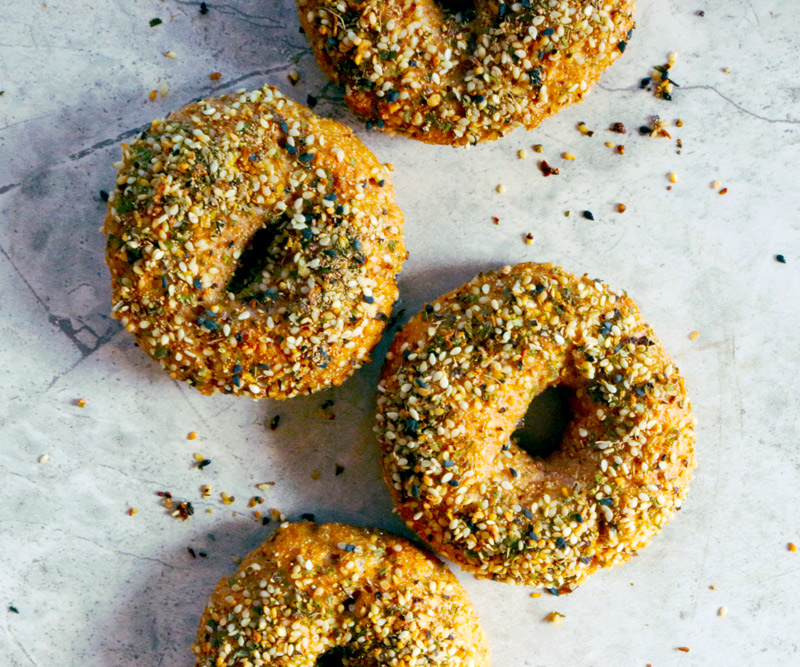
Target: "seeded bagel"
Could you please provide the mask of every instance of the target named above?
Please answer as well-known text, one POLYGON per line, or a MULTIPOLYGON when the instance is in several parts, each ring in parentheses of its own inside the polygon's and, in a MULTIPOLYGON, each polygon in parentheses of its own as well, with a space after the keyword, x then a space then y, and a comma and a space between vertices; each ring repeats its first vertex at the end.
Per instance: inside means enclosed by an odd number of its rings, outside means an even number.
POLYGON ((461 145, 497 139, 519 125, 531 130, 549 116, 582 99, 604 71, 624 50, 633 30, 633 0, 524 0, 514 3, 491 0, 456 3, 431 0, 298 0, 300 21, 326 76, 345 85, 345 100, 355 112, 370 123, 429 143, 461 145), (460 14, 446 9, 443 5, 461 7, 460 14))
POLYGON ((522 264, 481 275, 425 307, 394 339, 379 383, 378 424, 384 475, 401 518, 437 550, 479 577, 543 587, 556 594, 571 591, 596 569, 625 562, 649 541, 682 505, 694 467, 693 421, 682 377, 631 299, 613 292, 599 281, 576 277, 548 264, 522 264), (534 396, 555 385, 568 388, 573 416, 557 451, 545 459, 530 456, 510 437, 534 396))
POLYGON ((490 663, 488 641, 467 595, 447 567, 431 554, 422 551, 406 540, 375 529, 363 529, 341 524, 318 525, 307 523, 282 524, 272 537, 245 558, 235 575, 221 578, 204 612, 193 649, 197 667, 256 667, 263 665, 286 667, 313 667, 321 655, 337 656, 340 661, 332 664, 360 667, 487 667, 490 663))
POLYGON ((319 117, 267 85, 260 90, 201 100, 157 121, 130 145, 124 145, 116 188, 110 195, 104 229, 107 236, 106 257, 112 276, 113 313, 136 338, 139 346, 175 378, 187 381, 203 393, 223 392, 254 397, 286 398, 340 384, 365 362, 380 336, 397 295, 395 278, 406 255, 402 239, 402 218, 387 171, 347 127, 319 117))

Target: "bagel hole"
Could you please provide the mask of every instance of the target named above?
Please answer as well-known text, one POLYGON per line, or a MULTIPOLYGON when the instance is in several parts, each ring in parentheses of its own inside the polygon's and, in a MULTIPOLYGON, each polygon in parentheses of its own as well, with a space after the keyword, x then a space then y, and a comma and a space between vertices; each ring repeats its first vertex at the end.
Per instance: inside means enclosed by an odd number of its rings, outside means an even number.
POLYGON ((315 663, 315 667, 343 667, 346 654, 344 647, 334 647, 318 657, 315 663))
POLYGON ((241 252, 234 272, 226 286, 226 290, 235 294, 239 294, 259 279, 266 264, 270 250, 274 244, 279 233, 282 229, 282 225, 271 222, 255 232, 241 252))
POLYGON ((570 401, 571 392, 568 388, 559 386, 548 388, 535 397, 529 405, 524 416, 520 421, 511 436, 512 440, 531 457, 546 459, 559 449, 566 429, 573 417, 570 401))
POLYGON ((445 13, 454 17, 461 22, 470 22, 476 17, 476 5, 475 0, 434 0, 438 4, 445 13))

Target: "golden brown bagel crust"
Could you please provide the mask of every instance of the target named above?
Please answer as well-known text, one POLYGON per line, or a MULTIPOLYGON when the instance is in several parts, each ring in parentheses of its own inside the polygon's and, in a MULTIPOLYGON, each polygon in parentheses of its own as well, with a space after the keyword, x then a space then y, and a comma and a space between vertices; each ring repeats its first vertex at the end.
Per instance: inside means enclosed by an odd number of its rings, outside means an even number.
POLYGON ((365 361, 379 339, 397 296, 395 278, 406 255, 402 240, 402 218, 387 171, 346 126, 318 116, 267 86, 260 90, 202 100, 152 124, 151 128, 123 150, 116 189, 111 193, 104 230, 107 235, 106 257, 112 276, 113 314, 135 335, 139 346, 175 378, 187 380, 203 393, 224 392, 258 397, 284 398, 340 384, 365 361), (239 268, 241 253, 250 258, 246 269, 239 268))
POLYGON ((694 465, 692 417, 683 379, 632 300, 587 277, 579 278, 547 264, 521 264, 482 275, 430 304, 398 333, 389 351, 379 386, 378 425, 384 475, 399 513, 431 546, 479 577, 546 587, 554 593, 571 591, 596 569, 628 561, 670 518, 685 497, 694 465), (565 431, 560 449, 545 459, 531 457, 509 439, 534 396, 557 384, 571 389, 573 418, 565 431))
POLYGON ((633 0, 525 0, 521 2, 476 1, 474 18, 466 22, 443 10, 436 0, 298 0, 300 20, 324 73, 345 86, 345 100, 358 115, 390 131, 399 132, 428 143, 462 145, 497 139, 519 125, 531 130, 549 116, 582 99, 604 71, 623 52, 633 29, 633 0))
POLYGON ((469 598, 448 568, 433 555, 422 551, 406 540, 375 529, 363 529, 341 524, 318 525, 307 523, 284 524, 263 544, 245 558, 236 574, 220 579, 201 619, 194 650, 197 667, 314 667, 319 656, 332 649, 341 649, 343 665, 354 667, 489 667, 490 661, 488 642, 469 598))

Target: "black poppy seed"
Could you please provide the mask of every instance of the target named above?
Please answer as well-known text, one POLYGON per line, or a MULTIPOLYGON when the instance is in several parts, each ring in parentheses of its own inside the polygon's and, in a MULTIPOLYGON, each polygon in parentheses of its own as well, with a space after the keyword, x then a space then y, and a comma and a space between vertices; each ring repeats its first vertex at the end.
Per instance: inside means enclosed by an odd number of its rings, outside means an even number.
POLYGON ((239 364, 237 364, 233 367, 232 372, 235 374, 240 374, 242 371, 242 366, 239 364))
POLYGON ((582 216, 587 219, 592 221, 596 220, 595 219, 592 212, 588 210, 584 210, 583 212, 582 210, 582 216))
POLYGON ((523 514, 526 518, 531 519, 533 519, 533 514, 530 509, 525 508, 524 510, 523 508, 523 514))
POLYGON ((281 121, 279 125, 280 129, 283 133, 288 133, 289 131, 289 127, 287 122, 285 121, 281 121))
POLYGON ((193 548, 189 546, 187 549, 188 552, 194 560, 197 556, 193 548))
POLYGON ((336 464, 335 467, 335 476, 339 476, 340 475, 345 471, 345 467, 344 466, 340 464, 336 464))
POLYGON ((355 550, 355 546, 351 544, 346 544, 345 547, 345 551, 348 552, 354 552, 355 550))
POLYGON ((281 416, 279 415, 275 415, 270 421, 270 425, 269 423, 270 430, 275 431, 278 427, 280 422, 281 416))
POLYGON ((546 36, 551 36, 556 33, 555 32, 554 28, 547 28, 543 31, 543 35, 546 36))
POLYGON ((459 485, 459 481, 454 479, 447 482, 451 487, 458 487, 459 485))
POLYGON ((608 507, 612 507, 613 505, 613 499, 609 498, 605 498, 598 500, 598 504, 608 507))
POLYGON ((786 260, 785 256, 782 254, 777 254, 775 257, 776 261, 780 263, 785 264, 787 263, 786 260))
POLYGON ((519 475, 518 471, 512 467, 510 467, 509 470, 512 476, 512 477, 517 478, 519 475))
POLYGON ((200 5, 199 10, 199 14, 204 15, 208 14, 208 7, 206 2, 201 2, 200 5))
POLYGON ((311 94, 307 95, 307 105, 312 109, 316 106, 318 102, 318 98, 315 96, 311 94))
POLYGON ((291 155, 295 155, 297 152, 296 146, 288 145, 286 147, 287 154, 288 153, 291 155))
POLYGON ((557 596, 561 595, 558 589, 559 588, 554 587, 549 587, 545 588, 545 590, 552 595, 557 596))
POLYGON ((13 605, 9 605, 8 608, 9 611, 15 614, 19 614, 20 613, 18 609, 18 608, 13 605))
POLYGON ((398 101, 399 97, 399 92, 395 90, 391 90, 386 93, 386 98, 388 102, 394 102, 398 101))
POLYGON ((365 129, 368 131, 372 130, 374 128, 374 124, 373 121, 367 121, 365 124, 365 129))
POLYGON ((625 49, 626 49, 627 43, 624 41, 620 41, 618 44, 618 48, 620 52, 624 53, 625 49))
POLYGON ((449 468, 454 466, 455 464, 455 462, 451 460, 446 460, 442 463, 445 468, 449 468))
POLYGON ((365 303, 369 304, 373 304, 375 301, 374 297, 372 296, 367 295, 363 295, 362 298, 365 303))
POLYGON ((102 201, 107 202, 109 198, 109 194, 108 192, 104 190, 100 190, 99 194, 100 198, 102 201))
POLYGON ((299 156, 298 160, 304 164, 308 164, 312 161, 314 157, 314 153, 304 153, 299 156))
POLYGON ((193 286, 194 288, 199 290, 203 287, 201 279, 199 277, 195 277, 193 280, 193 286))
POLYGON ((379 119, 375 121, 375 125, 380 129, 384 129, 385 127, 385 122, 383 119, 379 119))

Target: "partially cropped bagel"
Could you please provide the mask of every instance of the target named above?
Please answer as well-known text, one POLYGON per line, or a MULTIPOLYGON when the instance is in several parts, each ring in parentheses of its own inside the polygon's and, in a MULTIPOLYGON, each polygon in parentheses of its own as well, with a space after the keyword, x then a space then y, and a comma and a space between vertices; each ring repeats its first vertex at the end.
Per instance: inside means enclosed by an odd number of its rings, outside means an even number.
POLYGON ((203 614, 194 648, 196 667, 310 667, 321 664, 339 664, 350 667, 488 667, 490 663, 488 641, 467 594, 444 564, 404 539, 373 529, 363 529, 341 524, 318 525, 307 523, 283 524, 263 545, 247 556, 236 573, 220 580, 203 614), (327 654, 339 661, 327 663, 317 660, 327 654))
POLYGON ((682 505, 695 464, 693 421, 683 379, 632 300, 587 277, 579 278, 551 265, 522 264, 482 275, 426 306, 396 337, 390 349, 379 386, 378 425, 385 478, 401 518, 438 551, 480 577, 545 587, 555 593, 571 591, 596 569, 622 563, 648 543, 682 505), (573 415, 557 451, 545 459, 530 456, 510 438, 532 399, 554 385, 568 389, 573 415))
POLYGON ((176 379, 186 380, 205 394, 217 391, 259 397, 284 398, 340 384, 365 361, 381 335, 397 295, 395 278, 406 255, 402 239, 402 218, 387 171, 346 126, 317 116, 268 86, 260 90, 202 100, 152 123, 152 127, 124 148, 115 190, 111 194, 104 228, 107 235, 106 257, 112 276, 113 313, 137 339, 139 346, 176 379))
POLYGON ((298 0, 300 20, 323 70, 332 79, 345 85, 345 99, 356 113, 376 125, 429 143, 460 145, 496 139, 519 125, 531 130, 549 116, 582 99, 608 66, 623 52, 633 30, 633 0, 524 0, 517 2, 482 1, 453 3, 434 0, 298 0), (444 7, 461 7, 460 14, 444 7))

